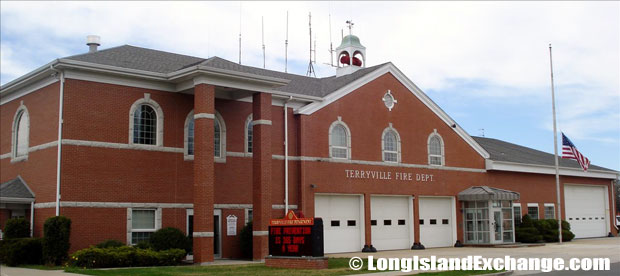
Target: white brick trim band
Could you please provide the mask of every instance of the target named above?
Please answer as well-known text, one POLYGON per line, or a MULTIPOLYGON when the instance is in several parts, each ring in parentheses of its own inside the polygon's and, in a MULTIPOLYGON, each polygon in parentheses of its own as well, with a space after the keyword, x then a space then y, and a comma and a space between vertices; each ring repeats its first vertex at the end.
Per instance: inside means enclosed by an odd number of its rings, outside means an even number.
MULTIPOLYGON (((120 202, 86 202, 64 201, 60 201, 60 207, 89 208, 160 208, 193 209, 193 203, 142 203, 120 202)), ((250 204, 214 204, 214 209, 252 209, 254 205, 250 204)), ((47 202, 43 203, 37 203, 33 206, 36 208, 55 208, 55 202, 47 202)), ((272 205, 272 209, 284 209, 284 205, 276 204, 272 205)), ((289 209, 297 209, 297 205, 289 205, 289 209)))
POLYGON ((254 231, 252 232, 253 236, 268 236, 268 231, 254 231))
POLYGON ((214 232, 193 232, 193 237, 201 237, 199 238, 206 237, 214 237, 214 232))
POLYGON ((272 121, 271 120, 267 120, 261 119, 259 120, 254 120, 253 123, 252 121, 253 125, 272 125, 272 121))
POLYGON ((205 118, 206 119, 214 119, 215 117, 215 115, 210 113, 196 113, 198 114, 194 114, 194 120, 199 119, 205 118))

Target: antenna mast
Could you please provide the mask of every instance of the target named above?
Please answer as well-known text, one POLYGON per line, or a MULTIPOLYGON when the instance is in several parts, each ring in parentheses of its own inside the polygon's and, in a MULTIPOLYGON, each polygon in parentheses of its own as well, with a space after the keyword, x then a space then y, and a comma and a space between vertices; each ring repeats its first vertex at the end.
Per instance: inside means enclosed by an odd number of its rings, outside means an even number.
POLYGON ((286 31, 285 48, 285 74, 287 71, 287 63, 288 43, 288 24, 289 14, 287 10, 286 23, 286 31))
POLYGON ((264 17, 261 18, 262 32, 262 42, 263 58, 263 68, 265 68, 265 51, 264 34, 264 17))
POLYGON ((313 67, 312 56, 312 37, 311 18, 311 13, 309 13, 309 44, 310 48, 309 55, 309 64, 307 72, 307 76, 312 76, 313 74, 315 78, 316 76, 315 71, 313 67))
POLYGON ((240 1, 239 19, 239 59, 238 63, 241 65, 241 45, 242 37, 241 32, 242 20, 241 22, 242 16, 242 4, 240 1))
POLYGON ((330 50, 329 48, 330 56, 330 61, 329 65, 333 67, 334 67, 333 60, 333 53, 334 53, 332 41, 332 37, 331 20, 331 14, 329 14, 329 28, 330 46, 330 50))

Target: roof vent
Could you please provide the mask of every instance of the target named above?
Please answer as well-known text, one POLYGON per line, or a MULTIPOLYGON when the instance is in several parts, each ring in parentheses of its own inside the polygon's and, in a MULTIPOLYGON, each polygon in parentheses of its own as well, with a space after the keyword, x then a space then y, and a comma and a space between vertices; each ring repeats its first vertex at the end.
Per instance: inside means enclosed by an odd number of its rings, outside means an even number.
POLYGON ((89 53, 97 52, 97 47, 100 46, 100 36, 94 35, 88 35, 87 37, 87 41, 86 45, 90 46, 89 47, 89 53))

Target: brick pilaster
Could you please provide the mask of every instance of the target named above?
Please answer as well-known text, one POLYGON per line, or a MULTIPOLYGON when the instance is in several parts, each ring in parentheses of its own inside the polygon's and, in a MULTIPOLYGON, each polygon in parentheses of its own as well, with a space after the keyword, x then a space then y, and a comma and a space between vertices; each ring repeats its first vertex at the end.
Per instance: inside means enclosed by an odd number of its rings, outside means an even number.
POLYGON ((253 95, 253 118, 254 122, 253 127, 253 190, 253 260, 263 260, 268 253, 268 238, 267 234, 269 221, 271 217, 271 184, 272 152, 271 148, 272 126, 272 121, 271 108, 272 98, 271 94, 263 93, 257 93, 253 95))
POLYGON ((213 210, 214 202, 214 117, 215 112, 214 105, 215 95, 214 86, 205 84, 199 84, 194 87, 194 178, 193 196, 194 212, 193 246, 194 263, 212 262, 214 259, 214 220, 213 210))

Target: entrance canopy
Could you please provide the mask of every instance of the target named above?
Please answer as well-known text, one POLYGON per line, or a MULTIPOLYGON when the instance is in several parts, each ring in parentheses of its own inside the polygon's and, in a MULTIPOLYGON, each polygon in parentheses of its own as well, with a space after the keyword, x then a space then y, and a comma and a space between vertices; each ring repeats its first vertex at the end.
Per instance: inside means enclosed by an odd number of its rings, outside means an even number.
POLYGON ((469 201, 492 200, 517 200, 520 198, 520 194, 516 192, 485 186, 473 186, 457 194, 460 201, 469 201))
POLYGON ((31 189, 27 185, 19 175, 17 178, 8 181, 4 183, 0 184, 0 202, 5 203, 30 203, 35 201, 35 196, 31 189))

